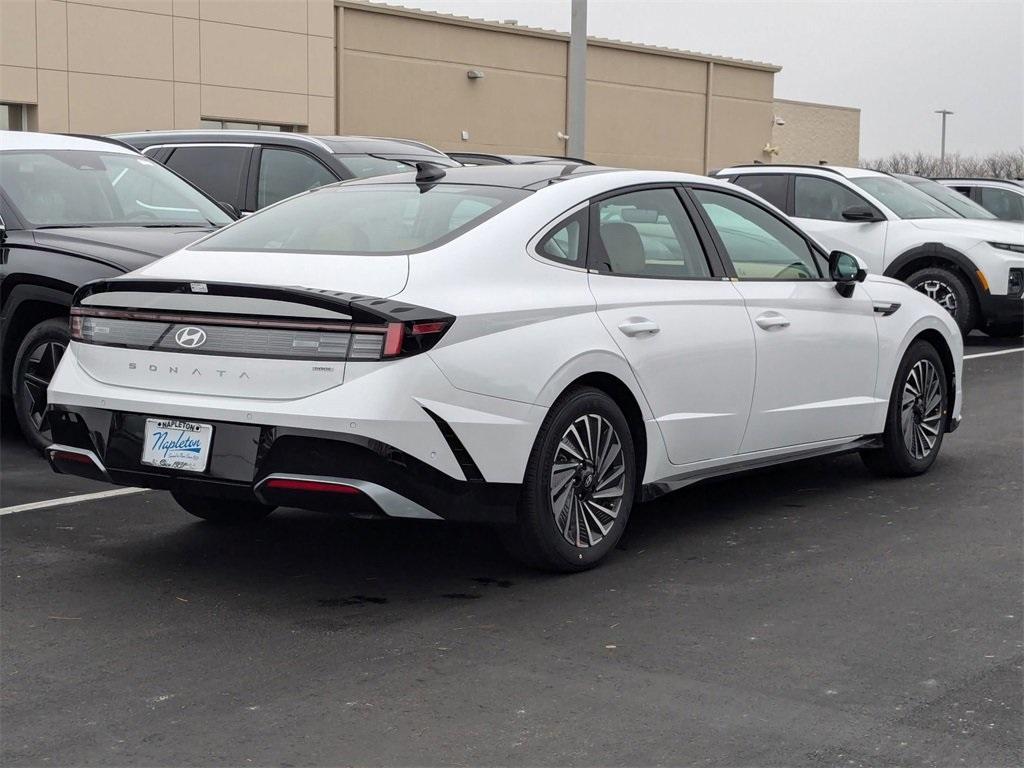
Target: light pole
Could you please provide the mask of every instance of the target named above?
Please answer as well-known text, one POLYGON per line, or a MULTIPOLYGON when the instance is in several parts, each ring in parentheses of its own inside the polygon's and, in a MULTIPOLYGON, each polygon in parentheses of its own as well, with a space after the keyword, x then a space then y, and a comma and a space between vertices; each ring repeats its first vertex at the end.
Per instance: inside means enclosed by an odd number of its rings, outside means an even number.
POLYGON ((944 174, 945 172, 946 133, 946 126, 947 116, 954 114, 952 111, 945 109, 941 109, 934 112, 941 115, 941 134, 940 157, 940 166, 944 174))

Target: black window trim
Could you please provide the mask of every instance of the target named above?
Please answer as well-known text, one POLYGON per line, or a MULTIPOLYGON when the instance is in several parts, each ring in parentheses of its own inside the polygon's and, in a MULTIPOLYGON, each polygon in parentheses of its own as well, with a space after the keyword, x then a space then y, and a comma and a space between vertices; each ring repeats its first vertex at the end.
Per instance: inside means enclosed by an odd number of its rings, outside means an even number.
POLYGON ((726 268, 703 225, 703 221, 684 192, 684 184, 672 181, 631 185, 610 190, 590 198, 588 205, 589 221, 587 240, 586 267, 588 273, 612 277, 632 279, 686 281, 720 281, 729 277, 726 268), (592 261, 592 251, 589 245, 599 237, 599 216, 596 206, 603 200, 636 192, 657 189, 668 189, 674 191, 693 227, 710 272, 709 276, 688 276, 684 277, 645 275, 631 275, 612 273, 599 268, 592 261))
POLYGON ((746 282, 791 282, 795 283, 834 282, 822 269, 822 263, 828 265, 828 255, 823 248, 809 236, 790 222, 786 216, 780 216, 766 205, 753 193, 739 193, 717 185, 698 183, 685 184, 686 191, 702 220, 731 280, 746 282), (725 247, 702 205, 692 194, 692 190, 705 190, 732 196, 747 201, 777 219, 801 238, 818 258, 814 260, 815 267, 821 276, 817 278, 803 279, 786 279, 751 277, 739 277, 725 247))
POLYGON ((795 189, 797 177, 818 179, 836 184, 861 200, 878 217, 883 221, 889 221, 889 217, 861 194, 853 184, 842 184, 832 178, 804 173, 791 173, 789 184, 789 193, 787 214, 796 218, 804 218, 815 221, 833 221, 837 223, 856 224, 865 222, 813 218, 797 216, 795 209, 795 189))

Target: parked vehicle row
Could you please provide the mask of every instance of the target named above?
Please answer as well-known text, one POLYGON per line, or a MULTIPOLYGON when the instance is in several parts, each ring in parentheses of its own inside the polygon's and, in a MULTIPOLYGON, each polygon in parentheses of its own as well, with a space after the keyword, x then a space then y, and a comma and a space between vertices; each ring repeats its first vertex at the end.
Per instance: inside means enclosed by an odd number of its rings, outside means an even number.
POLYGON ((47 452, 54 469, 120 484, 169 489, 185 510, 216 523, 253 522, 280 505, 388 516, 481 521, 494 524, 514 552, 538 567, 569 571, 594 566, 617 544, 635 502, 703 478, 835 451, 860 451, 869 467, 885 474, 912 475, 930 468, 946 434, 959 424, 962 339, 953 318, 936 304, 897 281, 866 274, 862 261, 844 252, 827 253, 779 211, 733 184, 685 174, 539 164, 445 169, 423 164, 414 172, 331 185, 284 200, 129 275, 92 283, 78 291, 71 312, 72 341, 49 387, 54 443, 47 452))
POLYGON ((968 179, 937 179, 939 183, 951 188, 979 204, 998 218, 1007 221, 1024 222, 1024 181, 1019 180, 980 178, 970 178, 968 179))
POLYGON ((825 166, 757 165, 726 168, 715 174, 759 195, 785 213, 827 248, 845 249, 865 259, 871 272, 901 279, 938 302, 954 316, 964 336, 976 327, 994 336, 1020 336, 1024 327, 1024 226, 1012 222, 966 218, 945 202, 890 175, 865 169, 825 166))

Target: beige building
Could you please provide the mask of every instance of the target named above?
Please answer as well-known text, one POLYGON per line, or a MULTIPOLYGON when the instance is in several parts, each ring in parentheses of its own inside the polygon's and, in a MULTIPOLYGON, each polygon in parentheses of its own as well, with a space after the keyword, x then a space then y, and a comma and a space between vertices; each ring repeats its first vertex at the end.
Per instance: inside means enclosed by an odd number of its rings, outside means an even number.
MULTIPOLYGON (((419 139, 446 150, 565 154, 567 34, 348 0, 0 0, 0 127, 92 133, 150 129, 243 126, 326 134, 337 133, 399 136, 419 139)), ((801 113, 772 130, 779 109, 796 109, 796 103, 774 101, 775 65, 592 38, 588 47, 586 158, 602 164, 701 171, 734 162, 771 161, 773 145, 804 158, 822 154, 856 158, 858 131, 835 133, 828 128, 834 115, 850 112, 819 105, 800 105, 801 113)))
POLYGON ((773 162, 811 164, 825 163, 846 166, 857 166, 859 162, 860 109, 805 102, 775 99, 776 124, 773 129, 772 144, 776 151, 773 162))

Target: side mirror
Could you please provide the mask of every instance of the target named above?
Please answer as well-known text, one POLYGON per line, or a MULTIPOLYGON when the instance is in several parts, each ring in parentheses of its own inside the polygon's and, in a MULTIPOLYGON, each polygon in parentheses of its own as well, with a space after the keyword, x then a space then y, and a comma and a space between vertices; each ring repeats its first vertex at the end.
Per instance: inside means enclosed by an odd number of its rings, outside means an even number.
POLYGON ((864 205, 854 205, 843 210, 841 214, 843 219, 847 221, 858 222, 874 222, 882 220, 876 212, 868 206, 864 205))
POLYGON ((839 250, 831 252, 829 259, 829 277, 836 282, 836 289, 843 298, 852 297, 856 283, 862 282, 866 279, 867 273, 866 267, 862 261, 855 256, 839 250))

